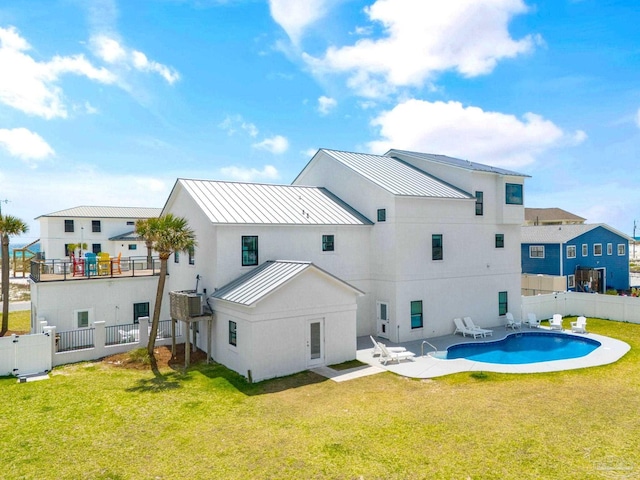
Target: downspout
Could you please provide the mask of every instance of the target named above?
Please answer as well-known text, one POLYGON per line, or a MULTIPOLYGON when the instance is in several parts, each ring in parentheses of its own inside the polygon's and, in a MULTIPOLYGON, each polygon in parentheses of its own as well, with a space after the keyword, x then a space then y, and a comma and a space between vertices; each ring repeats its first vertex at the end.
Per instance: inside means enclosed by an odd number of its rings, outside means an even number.
POLYGON ((564 251, 565 244, 561 242, 560 245, 560 252, 559 258, 560 266, 559 271, 560 269, 560 276, 564 276, 563 269, 564 251))

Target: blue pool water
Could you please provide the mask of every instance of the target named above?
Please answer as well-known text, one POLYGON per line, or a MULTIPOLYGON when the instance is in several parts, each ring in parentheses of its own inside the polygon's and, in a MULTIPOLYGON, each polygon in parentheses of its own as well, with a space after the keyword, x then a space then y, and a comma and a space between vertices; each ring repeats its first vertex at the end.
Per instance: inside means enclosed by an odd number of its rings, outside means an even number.
POLYGON ((447 349, 447 359, 465 358, 471 360, 488 363, 509 364, 522 364, 576 358, 589 354, 601 345, 598 341, 587 338, 558 333, 524 332, 509 335, 502 340, 482 343, 470 343, 453 345, 447 349))

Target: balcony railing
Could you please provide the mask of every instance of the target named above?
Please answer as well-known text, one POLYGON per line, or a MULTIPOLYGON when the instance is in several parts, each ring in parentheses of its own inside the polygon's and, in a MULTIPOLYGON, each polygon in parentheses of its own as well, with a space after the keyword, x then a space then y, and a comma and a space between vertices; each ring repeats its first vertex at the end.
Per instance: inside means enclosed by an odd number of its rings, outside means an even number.
POLYGON ((147 257, 123 257, 118 261, 109 261, 103 268, 99 268, 98 261, 91 263, 84 259, 80 262, 74 262, 68 259, 31 260, 30 278, 35 282, 40 282, 113 278, 123 278, 159 275, 160 269, 160 261, 159 257, 153 257, 149 263, 147 257))

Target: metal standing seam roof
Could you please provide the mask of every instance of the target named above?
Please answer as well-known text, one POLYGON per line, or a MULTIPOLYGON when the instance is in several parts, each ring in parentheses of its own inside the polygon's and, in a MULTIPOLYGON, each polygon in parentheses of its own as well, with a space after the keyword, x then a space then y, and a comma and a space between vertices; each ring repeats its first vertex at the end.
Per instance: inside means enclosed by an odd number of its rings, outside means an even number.
POLYGON ((509 170, 456 158, 443 155, 425 153, 391 149, 384 155, 393 157, 396 154, 401 154, 424 160, 453 166, 473 171, 477 171, 493 173, 502 175, 526 177, 531 177, 528 175, 509 170))
POLYGON ((131 219, 159 217, 162 210, 161 208, 133 207, 92 206, 79 206, 39 216, 35 218, 48 217, 80 217, 103 218, 116 218, 131 219))
POLYGON ((227 182, 200 180, 179 179, 178 183, 188 192, 212 223, 227 224, 266 224, 289 225, 373 225, 371 221, 324 188, 284 185, 227 182))
POLYGON ((470 194, 411 165, 399 159, 388 156, 356 153, 324 149, 320 150, 369 180, 393 194, 400 196, 410 196, 467 199, 474 198, 470 194))
POLYGON ((359 293, 363 292, 319 268, 310 262, 300 261, 279 261, 268 261, 216 291, 211 297, 247 306, 251 306, 309 268, 314 268, 334 278, 341 283, 359 293))
POLYGON ((110 241, 143 241, 142 237, 137 233, 135 231, 131 231, 115 236, 109 238, 110 241))
POLYGON ((579 224, 567 225, 521 226, 521 243, 526 244, 537 243, 554 244, 565 243, 573 239, 598 227, 602 227, 630 241, 633 239, 605 224, 600 223, 598 224, 579 224))

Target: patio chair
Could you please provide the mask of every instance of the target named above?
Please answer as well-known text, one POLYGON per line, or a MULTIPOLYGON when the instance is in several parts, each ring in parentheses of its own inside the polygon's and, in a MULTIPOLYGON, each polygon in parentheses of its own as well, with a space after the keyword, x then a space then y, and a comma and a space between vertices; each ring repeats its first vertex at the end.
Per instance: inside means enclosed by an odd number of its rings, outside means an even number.
POLYGON ((549 325, 551 330, 563 330, 562 319, 562 315, 558 314, 554 314, 552 318, 552 319, 549 320, 549 325))
POLYGON ((572 332, 577 333, 587 333, 586 330, 586 317, 582 316, 580 316, 575 320, 577 321, 570 322, 571 324, 571 328, 572 332))
POLYGON ((540 320, 538 320, 535 314, 536 313, 527 313, 527 318, 525 322, 530 328, 538 328, 540 325, 540 320))
POLYGON ((406 351, 406 348, 401 346, 395 347, 390 347, 380 342, 377 342, 370 334, 370 338, 372 341, 374 346, 372 354, 372 356, 376 356, 381 354, 381 352, 380 345, 384 345, 390 352, 402 352, 406 351))
POLYGON ((97 275, 97 255, 91 252, 87 252, 85 255, 85 275, 90 276, 97 275))
POLYGON ((110 275, 110 257, 108 253, 104 252, 100 252, 98 255, 97 265, 98 269, 98 275, 110 275))
POLYGON ((71 253, 70 257, 72 262, 72 276, 84 276, 85 264, 84 259, 76 259, 75 255, 71 253))
POLYGON ((122 273, 121 268, 121 259, 122 253, 120 252, 117 257, 118 258, 111 259, 111 270, 112 274, 120 274, 122 273))
POLYGON ((506 324, 506 328, 512 328, 514 331, 517 327, 519 330, 522 326, 522 321, 520 320, 516 321, 514 318, 512 313, 508 312, 506 314, 507 323, 506 324))
POLYGON ((461 318, 454 318, 453 320, 456 328, 453 334, 460 333, 466 338, 467 333, 475 338, 484 336, 481 332, 474 330, 468 328, 463 322, 461 318))
POLYGON ((395 361, 400 362, 400 360, 411 360, 415 357, 414 353, 409 351, 395 352, 390 351, 383 343, 378 343, 381 352, 379 361, 385 365, 390 361, 395 361))
POLYGON ((478 332, 483 336, 492 336, 493 332, 493 330, 487 329, 482 328, 475 325, 471 317, 464 317, 463 320, 464 323, 469 329, 474 330, 478 332))

